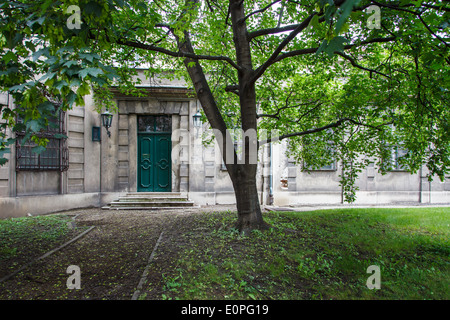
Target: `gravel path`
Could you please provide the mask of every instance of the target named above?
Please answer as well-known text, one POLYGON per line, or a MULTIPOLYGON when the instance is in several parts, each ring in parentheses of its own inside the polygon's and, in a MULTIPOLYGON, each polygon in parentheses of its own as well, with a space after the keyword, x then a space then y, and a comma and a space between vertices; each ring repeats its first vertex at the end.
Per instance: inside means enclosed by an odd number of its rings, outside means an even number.
MULTIPOLYGON (((135 292, 144 272, 149 264, 149 259, 162 232, 164 236, 158 250, 158 259, 170 263, 171 252, 177 251, 177 243, 170 240, 177 237, 178 233, 189 230, 189 216, 211 211, 235 210, 234 206, 216 206, 207 208, 165 211, 115 210, 88 209, 67 211, 63 213, 77 216, 74 220, 76 226, 94 226, 94 229, 76 241, 44 258, 36 261, 12 277, 0 283, 0 299, 27 299, 31 300, 40 299, 87 299, 130 300, 135 292), (68 266, 78 266, 81 273, 81 289, 67 289, 67 280, 73 273, 67 273, 68 266)), ((155 286, 154 298, 159 298, 157 290, 160 286, 162 270, 147 269, 146 283, 151 283, 155 286)), ((164 263, 158 263, 163 269, 164 263)))

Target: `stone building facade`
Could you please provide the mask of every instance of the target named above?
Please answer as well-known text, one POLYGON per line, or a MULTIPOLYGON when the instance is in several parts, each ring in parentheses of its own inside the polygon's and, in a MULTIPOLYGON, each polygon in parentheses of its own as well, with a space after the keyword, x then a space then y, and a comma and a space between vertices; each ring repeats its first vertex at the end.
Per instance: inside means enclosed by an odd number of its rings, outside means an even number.
MULTIPOLYGON (((35 158, 30 166, 24 159, 33 157, 24 151, 24 147, 16 144, 8 155, 9 161, 0 168, 0 218, 24 216, 29 213, 35 215, 82 207, 100 207, 128 192, 179 192, 187 196, 198 205, 233 204, 235 200, 231 181, 222 162, 220 153, 214 144, 205 146, 201 142, 201 130, 193 126, 193 116, 201 107, 199 102, 180 81, 150 83, 143 82, 141 86, 147 91, 147 96, 138 98, 114 93, 119 112, 114 115, 109 138, 101 123, 100 115, 94 109, 93 96, 85 96, 85 107, 76 107, 61 116, 61 126, 67 137, 54 154, 39 159, 39 167, 35 158), (49 161, 55 161, 59 167, 48 165, 49 161)), ((340 163, 310 173, 302 172, 300 166, 286 156, 284 143, 262 146, 260 153, 258 180, 261 203, 279 206, 314 204, 339 204, 343 202, 342 190, 339 184, 340 163)), ((426 168, 415 174, 399 170, 380 175, 373 165, 362 172, 357 182, 359 190, 356 203, 365 204, 412 203, 450 203, 450 180, 428 182, 426 168)), ((0 103, 14 105, 7 94, 1 94, 0 103)))

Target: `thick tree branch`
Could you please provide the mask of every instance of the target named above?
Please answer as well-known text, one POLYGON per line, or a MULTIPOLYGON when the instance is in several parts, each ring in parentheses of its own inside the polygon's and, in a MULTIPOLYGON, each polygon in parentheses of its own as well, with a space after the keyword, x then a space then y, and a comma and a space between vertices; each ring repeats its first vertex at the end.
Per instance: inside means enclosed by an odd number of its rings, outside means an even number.
POLYGON ((273 64, 281 52, 287 45, 291 40, 295 38, 298 34, 308 26, 311 20, 317 13, 315 12, 307 17, 304 21, 297 26, 279 45, 265 63, 264 63, 257 69, 256 69, 254 74, 252 78, 252 82, 256 82, 256 81, 265 71, 269 66, 273 64))
MULTIPOLYGON (((450 8, 449 8, 442 6, 432 5, 424 3, 422 3, 422 7, 423 5, 424 7, 436 10, 442 10, 448 12, 450 12, 450 8)), ((411 6, 414 6, 412 3, 411 6)))
POLYGON ((183 57, 198 60, 225 61, 237 70, 242 70, 231 58, 225 56, 221 56, 201 55, 183 51, 179 50, 178 52, 169 50, 164 48, 149 44, 145 44, 140 42, 130 40, 118 39, 116 42, 117 44, 131 47, 138 48, 151 51, 158 52, 174 57, 183 57))
POLYGON ((247 15, 242 19, 238 22, 243 22, 245 21, 251 16, 255 14, 260 13, 265 11, 275 4, 276 3, 280 2, 282 0, 276 0, 274 1, 265 7, 258 10, 252 12, 247 15))
MULTIPOLYGON (((209 123, 214 130, 218 130, 220 132, 220 136, 223 137, 222 141, 218 141, 218 144, 223 156, 224 162, 227 157, 227 152, 232 152, 234 159, 238 159, 235 150, 226 147, 226 142, 231 140, 230 134, 227 129, 226 123, 223 119, 221 112, 215 100, 203 70, 198 60, 185 56, 184 63, 187 71, 192 81, 198 98, 209 123), (191 62, 197 62, 193 65, 191 62)), ((185 36, 182 42, 177 36, 177 40, 179 48, 191 53, 195 53, 190 40, 189 32, 185 32, 185 36)), ((227 165, 227 168, 232 175, 236 169, 233 165, 227 165)))
POLYGON ((258 148, 264 144, 283 140, 283 139, 311 134, 326 130, 332 128, 338 127, 342 125, 346 122, 350 122, 356 125, 368 127, 372 129, 380 130, 382 126, 384 126, 392 124, 392 121, 375 126, 363 123, 359 121, 349 118, 343 118, 324 126, 299 132, 296 132, 282 135, 277 137, 271 138, 264 140, 258 142, 258 148))
POLYGON ((423 19, 420 14, 418 17, 421 22, 426 28, 430 33, 431 34, 440 41, 447 47, 449 47, 449 44, 447 42, 434 32, 432 30, 428 25, 423 19))
POLYGON ((330 128, 334 128, 339 126, 343 123, 349 119, 340 119, 340 120, 324 126, 312 129, 310 129, 300 132, 291 133, 272 138, 271 138, 264 140, 258 142, 258 146, 260 146, 264 144, 283 140, 284 139, 297 136, 301 136, 319 132, 330 128))
MULTIPOLYGON (((295 27, 288 36, 286 36, 282 42, 278 46, 273 53, 267 60, 266 62, 261 65, 258 69, 256 69, 254 74, 252 78, 252 82, 256 82, 256 81, 265 71, 271 65, 276 62, 284 58, 279 59, 280 54, 285 47, 302 31, 307 28, 310 22, 315 15, 323 16, 323 11, 319 12, 319 13, 315 12, 309 15, 304 21, 297 25, 293 25, 295 27)), ((337 7, 341 6, 346 0, 335 0, 334 2, 337 7)), ((300 54, 311 53, 316 52, 318 48, 316 50, 312 50, 309 52, 305 52, 300 54)), ((248 36, 247 37, 248 39, 252 39, 248 36)))
MULTIPOLYGON (((447 42, 434 32, 432 30, 428 25, 423 19, 421 16, 423 12, 419 12, 412 10, 405 9, 404 7, 394 4, 385 4, 377 2, 372 0, 372 2, 379 6, 384 7, 386 7, 395 10, 406 12, 416 16, 425 27, 430 33, 432 35, 440 41, 446 46, 448 47, 449 45, 447 42)), ((410 4, 406 5, 410 7, 410 4)), ((435 6, 433 9, 437 9, 435 6)), ((426 7, 429 8, 431 7, 426 7)))
MULTIPOLYGON (((320 47, 317 47, 313 48, 308 48, 295 50, 287 52, 284 53, 279 55, 273 62, 273 63, 278 62, 286 58, 301 55, 315 53, 319 48, 320 47)), ((378 43, 389 42, 393 41, 397 38, 393 37, 388 37, 390 38, 375 38, 367 41, 363 41, 359 44, 355 44, 345 45, 343 50, 347 50, 352 48, 374 43, 378 43)))
MULTIPOLYGON (((276 56, 275 58, 271 59, 275 54, 275 53, 262 65, 255 71, 254 80, 256 81, 265 71, 269 67, 273 64, 287 58, 302 55, 316 53, 319 47, 314 48, 307 48, 295 50, 283 53, 276 56)), ((397 38, 394 37, 387 38, 376 38, 356 44, 345 45, 343 49, 346 50, 356 47, 362 46, 367 44, 376 43, 388 42, 393 41, 397 38)), ((368 69, 370 71, 376 72, 377 71, 368 69)), ((336 51, 335 53, 340 53, 336 51)), ((358 67, 365 68, 360 66, 358 67)), ((382 74, 385 76, 387 75, 382 74)))
POLYGON ((225 87, 225 92, 230 92, 235 94, 239 96, 239 86, 237 85, 229 85, 225 87))
MULTIPOLYGON (((277 108, 277 111, 273 114, 257 114, 257 118, 267 117, 270 118, 274 118, 278 119, 280 118, 279 116, 280 112, 284 110, 293 108, 297 108, 301 106, 304 106, 318 103, 319 101, 320 100, 316 100, 316 101, 304 103, 302 103, 294 105, 289 105, 287 100, 285 104, 285 105, 279 108, 277 108)), ((313 109, 317 107, 317 105, 313 108, 313 109)), ((318 104, 321 105, 321 103, 318 104)))
MULTIPOLYGON (((299 26, 299 24, 290 24, 292 25, 287 25, 282 27, 278 26, 273 28, 267 28, 253 31, 248 33, 248 39, 249 41, 257 37, 271 34, 275 34, 293 30, 299 26)), ((361 11, 365 9, 372 4, 369 4, 371 3, 365 5, 357 7, 352 11, 361 11)), ((343 1, 335 1, 335 5, 339 7, 341 4, 342 6, 343 1)), ((319 19, 319 23, 325 21, 325 20, 324 16, 319 19)), ((289 1, 287 2, 292 2, 301 5, 301 4, 294 1, 289 1)))
POLYGON ((387 78, 391 78, 389 76, 385 74, 374 69, 364 67, 356 63, 356 61, 351 57, 341 52, 336 51, 335 53, 340 56, 349 61, 352 65, 353 66, 362 70, 363 70, 367 71, 371 73, 375 73, 383 76, 387 78))
POLYGON ((291 31, 295 29, 300 25, 298 24, 290 24, 292 25, 287 25, 282 27, 278 27, 263 29, 257 30, 249 33, 248 36, 248 40, 250 40, 256 37, 262 36, 264 35, 280 33, 288 31, 291 31))

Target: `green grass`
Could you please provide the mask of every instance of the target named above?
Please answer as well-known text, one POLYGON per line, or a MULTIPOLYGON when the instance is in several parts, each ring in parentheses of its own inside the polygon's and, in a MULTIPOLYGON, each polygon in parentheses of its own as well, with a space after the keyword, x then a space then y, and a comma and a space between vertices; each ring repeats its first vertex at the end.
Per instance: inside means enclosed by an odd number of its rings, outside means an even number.
POLYGON ((30 254, 36 252, 21 252, 22 247, 27 249, 32 247, 33 251, 41 246, 48 246, 55 242, 59 241, 69 231, 68 224, 70 217, 61 215, 49 215, 47 216, 23 217, 0 220, 0 261, 12 258, 20 254, 30 254))
POLYGON ((450 208, 375 209, 350 209, 273 213, 265 214, 265 220, 275 228, 265 231, 255 231, 249 236, 243 236, 230 227, 235 220, 235 213, 208 214, 198 217, 197 228, 184 234, 178 255, 174 264, 177 268, 165 271, 163 299, 449 299, 450 271, 450 208), (381 289, 368 289, 366 283, 369 276, 367 268, 372 265, 380 266, 381 289))

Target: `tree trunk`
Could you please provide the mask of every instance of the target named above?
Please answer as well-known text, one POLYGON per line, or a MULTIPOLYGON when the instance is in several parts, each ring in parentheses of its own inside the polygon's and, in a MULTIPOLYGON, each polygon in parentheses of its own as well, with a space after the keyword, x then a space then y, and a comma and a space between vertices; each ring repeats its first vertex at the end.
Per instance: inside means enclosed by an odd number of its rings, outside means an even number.
MULTIPOLYGON (((236 163, 236 153, 233 146, 228 146, 227 142, 231 141, 230 135, 207 81, 203 70, 198 60, 185 57, 184 63, 194 86, 198 98, 212 128, 222 135, 219 144, 220 149, 234 187, 236 198, 238 214, 237 228, 242 232, 247 233, 253 229, 263 229, 268 227, 263 220, 259 201, 256 180, 257 165, 256 161, 253 162, 251 151, 250 144, 257 141, 243 140, 243 163, 236 163), (229 158, 235 158, 233 163, 226 163, 229 158), (226 156, 229 152, 233 153, 232 157, 226 156)), ((244 132, 249 131, 256 132, 257 128, 256 105, 256 96, 255 87, 251 80, 254 73, 252 67, 251 54, 245 22, 240 22, 245 16, 244 9, 240 0, 230 0, 231 19, 233 24, 234 41, 236 45, 236 57, 238 64, 241 68, 238 73, 242 128, 244 132)), ((178 46, 181 52, 194 53, 189 33, 185 32, 184 38, 181 42, 177 35, 178 46)))
POLYGON ((239 87, 239 94, 241 117, 242 129, 244 133, 255 132, 254 142, 246 139, 242 141, 244 154, 243 155, 244 164, 237 164, 229 174, 233 182, 236 198, 238 214, 237 228, 242 232, 247 232, 253 229, 263 229, 267 227, 262 217, 256 183, 257 161, 257 155, 252 153, 250 145, 257 142, 257 136, 256 95, 255 86, 252 80, 254 72, 252 62, 250 46, 247 36, 248 34, 245 19, 245 14, 243 1, 237 0, 230 0, 230 13, 233 30, 233 40, 235 44, 236 52, 236 60, 241 69, 238 73, 239 87))
POLYGON ((236 225, 236 227, 239 231, 248 234, 251 230, 258 229, 260 230, 269 228, 263 219, 259 201, 256 180, 256 169, 257 165, 246 165, 238 165, 236 172, 230 174, 233 184, 235 194, 238 213, 238 219, 236 225))

